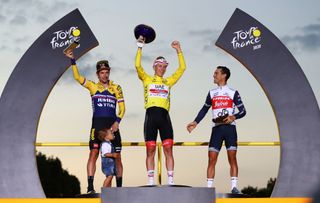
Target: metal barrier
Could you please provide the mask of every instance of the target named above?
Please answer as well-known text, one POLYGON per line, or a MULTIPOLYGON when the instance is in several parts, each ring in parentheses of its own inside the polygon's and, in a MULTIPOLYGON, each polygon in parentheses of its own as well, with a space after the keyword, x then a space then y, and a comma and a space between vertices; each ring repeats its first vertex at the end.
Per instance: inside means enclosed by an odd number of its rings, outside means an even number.
MULTIPOLYGON (((35 146, 40 147, 77 147, 88 146, 88 142, 43 142, 41 143, 35 143, 35 146)), ((162 165, 162 144, 161 142, 157 142, 157 149, 158 157, 157 164, 158 182, 161 186, 162 165)), ((260 146, 258 147, 265 146, 280 146, 280 142, 238 142, 238 146, 260 146)), ((208 142, 176 142, 175 141, 174 146, 208 146, 208 142)), ((122 146, 127 146, 125 147, 134 146, 145 146, 145 142, 122 142, 122 146)))

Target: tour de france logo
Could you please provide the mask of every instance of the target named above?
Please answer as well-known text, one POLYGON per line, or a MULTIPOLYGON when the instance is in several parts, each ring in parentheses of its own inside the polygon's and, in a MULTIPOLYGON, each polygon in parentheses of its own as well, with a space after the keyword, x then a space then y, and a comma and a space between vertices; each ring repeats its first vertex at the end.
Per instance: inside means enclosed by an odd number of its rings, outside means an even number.
POLYGON ((64 30, 58 30, 52 33, 53 36, 50 41, 51 47, 53 49, 65 47, 74 42, 75 41, 79 41, 80 37, 80 31, 77 26, 72 26, 68 29, 64 30))
POLYGON ((262 48, 262 34, 261 30, 257 27, 251 27, 247 30, 243 29, 233 32, 233 37, 231 43, 234 50, 252 46, 252 49, 255 50, 262 48))

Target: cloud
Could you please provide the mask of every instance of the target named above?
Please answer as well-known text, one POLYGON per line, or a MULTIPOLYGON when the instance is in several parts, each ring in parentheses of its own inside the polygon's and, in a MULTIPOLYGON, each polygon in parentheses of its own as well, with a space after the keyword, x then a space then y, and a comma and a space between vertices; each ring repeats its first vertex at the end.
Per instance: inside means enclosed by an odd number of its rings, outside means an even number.
POLYGON ((36 19, 37 22, 40 23, 48 23, 49 21, 49 19, 45 16, 43 16, 39 15, 36 19))
POLYGON ((188 34, 191 36, 202 36, 200 37, 206 36, 210 36, 215 34, 215 31, 208 29, 204 29, 206 30, 190 30, 188 34))
MULTIPOLYGON (((102 57, 103 55, 102 53, 98 53, 94 54, 90 53, 87 53, 77 61, 77 63, 80 74, 90 80, 97 80, 96 71, 96 62, 103 59, 107 58, 110 62, 115 61, 117 61, 117 58, 112 54, 106 57, 102 57)), ((130 68, 125 68, 120 66, 116 66, 112 65, 114 63, 110 63, 111 68, 111 73, 112 75, 116 74, 122 76, 135 75, 136 73, 135 69, 130 68)), ((69 68, 63 75, 59 81, 58 85, 74 85, 75 83, 73 76, 73 74, 71 68, 69 68)))
POLYGON ((201 50, 204 52, 211 52, 216 50, 214 44, 216 39, 218 38, 220 31, 216 30, 206 29, 202 30, 191 30, 187 32, 187 33, 189 37, 193 37, 197 44, 199 44, 203 47, 202 48, 201 50))
POLYGON ((205 52, 211 52, 216 50, 214 43, 214 41, 211 41, 209 42, 203 46, 202 51, 205 52))
POLYGON ((26 25, 27 23, 27 19, 23 16, 19 14, 15 16, 14 15, 13 19, 10 20, 10 24, 15 25, 26 25))
MULTIPOLYGON (((83 63, 77 62, 77 66, 81 75, 90 80, 94 80, 96 77, 95 73, 95 69, 94 65, 90 64, 90 62, 87 62, 83 63)), ((69 67, 65 73, 64 73, 60 79, 58 84, 56 85, 71 85, 78 84, 74 81, 76 80, 73 78, 73 73, 71 67, 69 67)))
POLYGON ((301 49, 309 51, 312 51, 320 49, 320 24, 311 24, 298 29, 302 31, 302 34, 299 34, 291 36, 286 36, 282 37, 282 40, 285 44, 294 49, 301 49))
POLYGON ((7 43, 12 45, 11 50, 20 50, 16 42, 18 37, 23 33, 27 40, 17 40, 23 43, 28 44, 33 42, 29 40, 35 38, 28 33, 30 29, 35 28, 43 30, 48 27, 58 19, 73 9, 75 4, 63 1, 48 1, 34 0, 30 1, 8 0, 1 0, 0 7, 0 22, 2 27, 6 29, 0 29, 0 37, 4 38, 9 41, 7 43))
POLYGON ((132 69, 131 67, 131 69, 119 67, 112 67, 112 74, 119 74, 123 76, 134 75, 136 75, 137 74, 135 69, 132 69))
POLYGON ((20 44, 26 41, 28 41, 32 38, 28 36, 23 36, 25 37, 19 37, 15 39, 14 40, 15 44, 20 44))
POLYGON ((0 52, 4 52, 8 50, 9 50, 8 46, 4 45, 1 45, 0 48, 0 52))
POLYGON ((4 23, 6 21, 6 17, 0 14, 0 23, 4 23))
POLYGON ((37 0, 29 1, 9 0, 11 1, 6 0, 2 0, 0 8, 0 22, 3 21, 9 20, 9 23, 16 25, 24 25, 28 23, 28 20, 33 21, 40 24, 45 22, 49 22, 49 19, 55 18, 61 15, 61 13, 72 8, 75 8, 76 4, 68 3, 64 1, 45 1, 37 0), (4 17, 6 16, 10 16, 9 18, 4 17))

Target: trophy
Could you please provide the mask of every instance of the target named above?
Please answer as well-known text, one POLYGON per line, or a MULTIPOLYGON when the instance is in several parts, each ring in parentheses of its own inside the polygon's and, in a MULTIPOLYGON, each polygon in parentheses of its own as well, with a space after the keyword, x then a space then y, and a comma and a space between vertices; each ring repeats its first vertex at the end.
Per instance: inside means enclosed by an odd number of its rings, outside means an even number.
POLYGON ((80 43, 79 44, 80 39, 79 34, 80 36, 80 30, 78 29, 74 29, 72 32, 72 33, 74 40, 73 42, 68 45, 68 47, 66 47, 63 51, 63 53, 66 53, 70 51, 68 50, 73 50, 77 47, 78 47, 80 43))
POLYGON ((222 111, 218 113, 218 117, 214 119, 211 120, 215 123, 224 123, 224 122, 223 120, 229 116, 228 111, 226 109, 222 109, 222 111))
POLYGON ((135 38, 136 38, 138 42, 150 43, 151 42, 155 39, 156 35, 156 34, 153 28, 149 26, 144 24, 140 24, 135 27, 134 32, 135 38))
POLYGON ((64 53, 66 53, 70 50, 74 50, 78 45, 79 47, 79 42, 77 41, 72 42, 74 43, 69 44, 69 46, 64 49, 63 52, 64 53))

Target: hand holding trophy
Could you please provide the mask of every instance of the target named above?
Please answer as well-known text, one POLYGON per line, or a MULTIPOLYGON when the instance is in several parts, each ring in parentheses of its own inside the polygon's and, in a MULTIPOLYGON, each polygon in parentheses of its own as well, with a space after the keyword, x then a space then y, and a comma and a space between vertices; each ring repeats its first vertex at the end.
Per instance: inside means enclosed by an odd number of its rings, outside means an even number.
POLYGON ((218 117, 214 119, 211 120, 215 123, 224 123, 224 119, 228 117, 229 115, 227 110, 226 109, 222 109, 222 111, 218 113, 218 117))
POLYGON ((74 41, 70 44, 69 45, 69 46, 64 49, 63 52, 66 56, 67 54, 68 53, 73 52, 74 49, 79 46, 80 30, 76 28, 76 29, 73 30, 72 33, 74 41))
POLYGON ((135 37, 137 40, 137 46, 141 48, 145 45, 144 44, 152 42, 155 39, 156 35, 156 34, 153 28, 149 26, 144 24, 140 24, 135 27, 134 32, 135 37))

